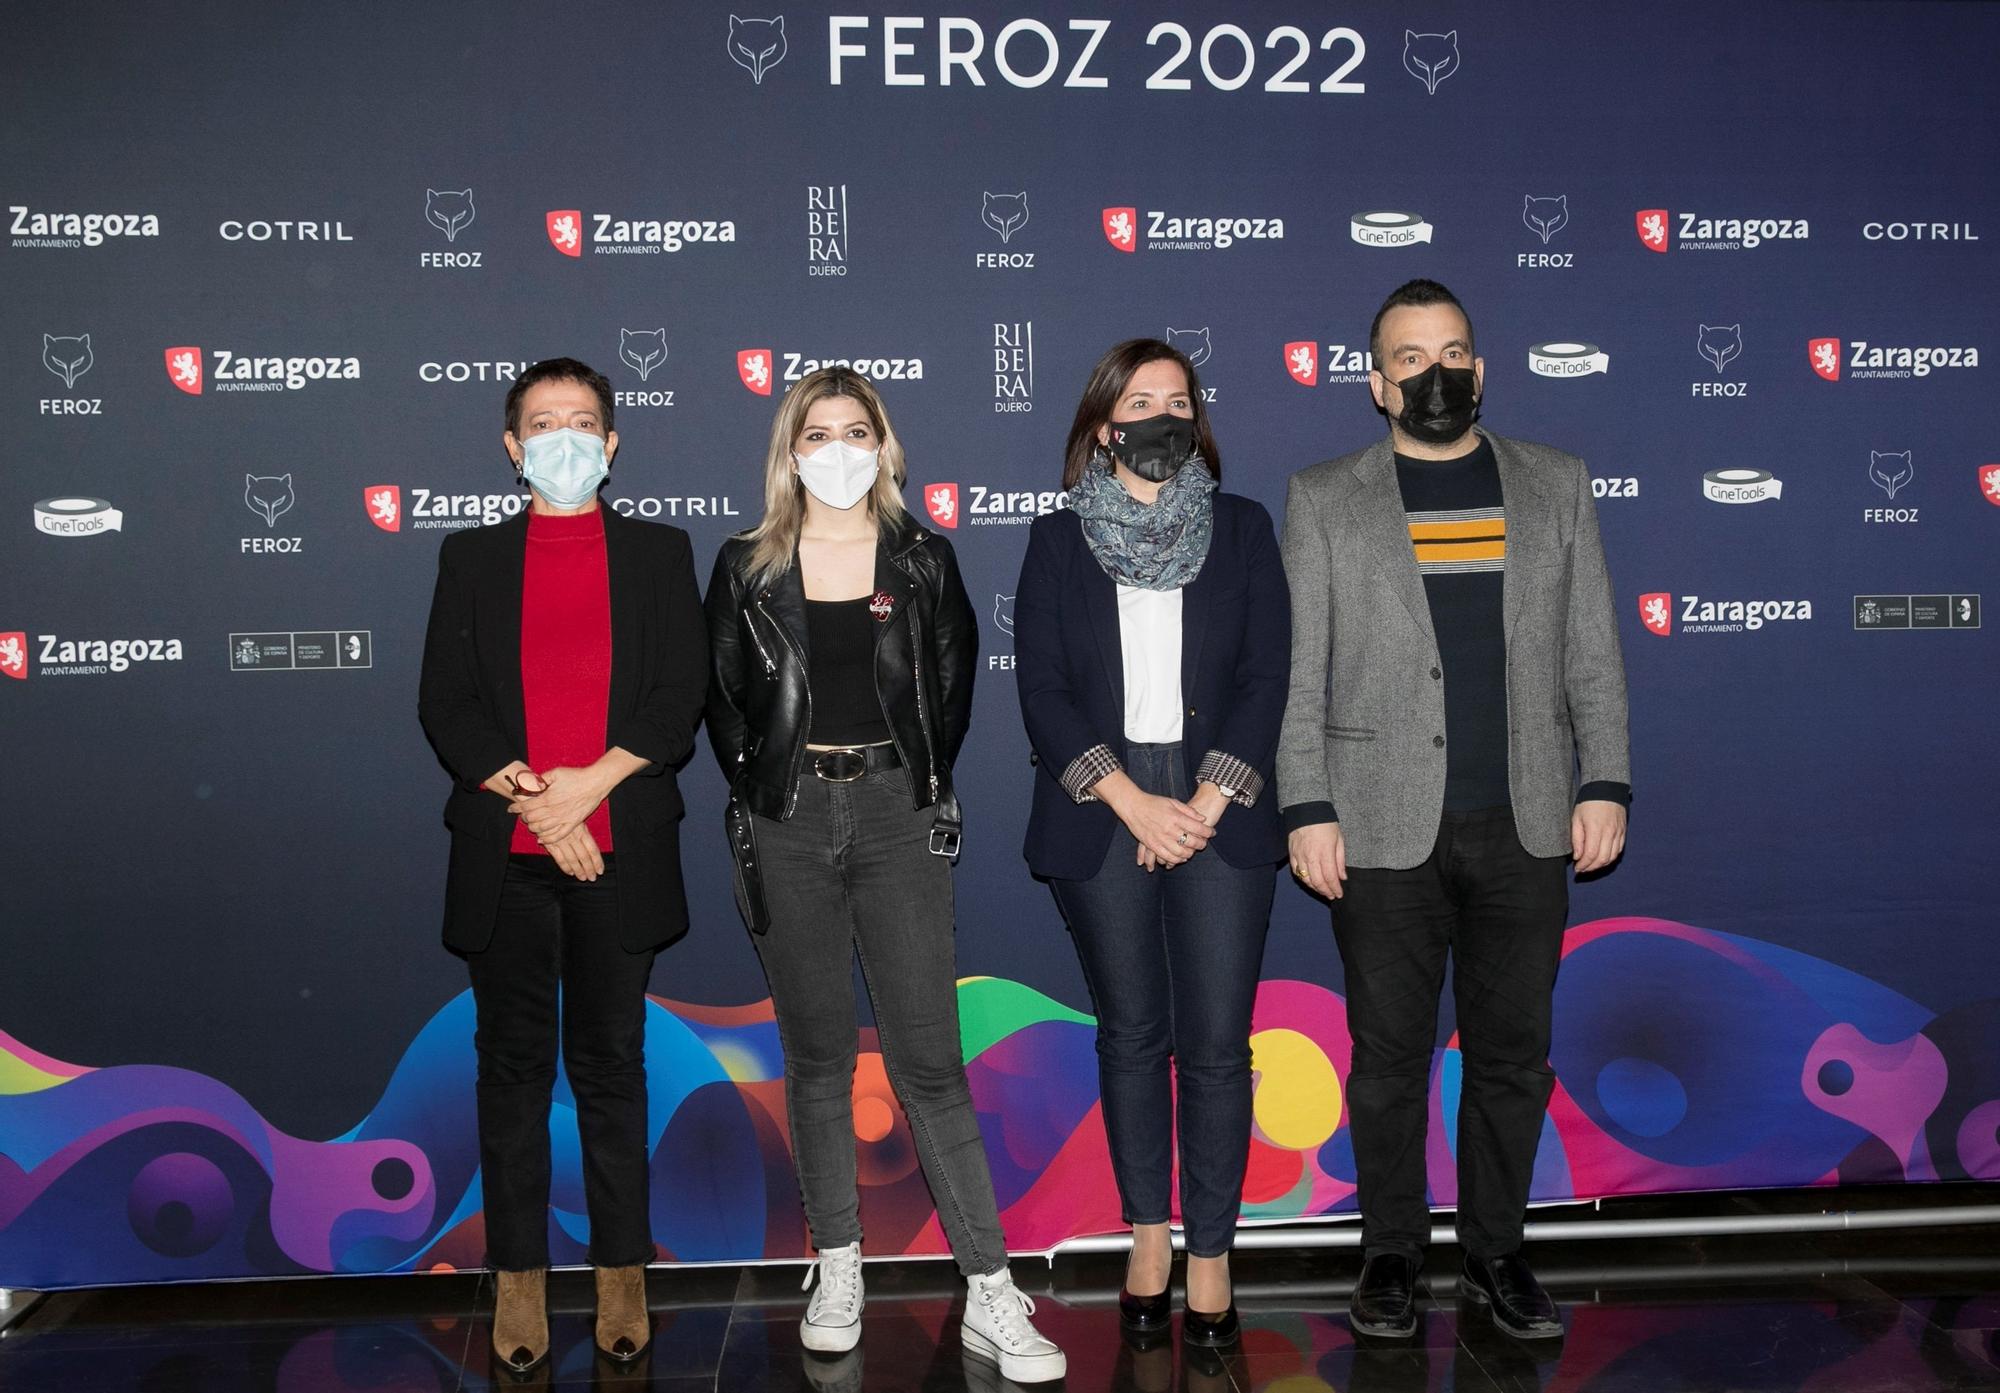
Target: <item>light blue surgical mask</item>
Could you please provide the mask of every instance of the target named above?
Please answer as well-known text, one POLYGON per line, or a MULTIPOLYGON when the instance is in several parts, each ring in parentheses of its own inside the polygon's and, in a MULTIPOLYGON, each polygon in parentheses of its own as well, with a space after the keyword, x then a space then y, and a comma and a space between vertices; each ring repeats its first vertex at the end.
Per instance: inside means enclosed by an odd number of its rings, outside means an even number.
POLYGON ((522 441, 523 458, 519 468, 524 481, 549 504, 561 508, 577 508, 590 500, 608 475, 604 439, 594 434, 567 427, 530 436, 522 441))

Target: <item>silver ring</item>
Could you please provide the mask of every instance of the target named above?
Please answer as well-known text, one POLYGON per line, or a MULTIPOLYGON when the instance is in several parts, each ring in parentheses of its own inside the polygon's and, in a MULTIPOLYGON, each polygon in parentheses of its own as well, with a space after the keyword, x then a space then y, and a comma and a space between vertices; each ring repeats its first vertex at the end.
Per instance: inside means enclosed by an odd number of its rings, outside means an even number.
POLYGON ((1184 832, 1177 837, 1177 844, 1183 846, 1187 843, 1188 837, 1188 833, 1184 832))

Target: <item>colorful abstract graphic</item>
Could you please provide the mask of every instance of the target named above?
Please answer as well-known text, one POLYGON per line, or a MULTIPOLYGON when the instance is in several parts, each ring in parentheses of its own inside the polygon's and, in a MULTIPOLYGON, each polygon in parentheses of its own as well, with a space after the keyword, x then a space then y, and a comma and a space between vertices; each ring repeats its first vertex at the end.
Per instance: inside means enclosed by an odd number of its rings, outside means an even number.
MULTIPOLYGON (((1540 1200, 1707 1188, 2000 1177, 2000 997, 1936 1014, 1854 973, 1803 954, 1668 921, 1623 917, 1571 929, 1557 992, 1556 1087, 1533 1187, 1540 1200)), ((41 1289, 114 1282, 464 1268, 483 1264, 470 995, 451 1001, 412 1041, 371 1113, 347 1135, 314 1142, 278 1133, 223 1083, 189 1072, 138 1064, 88 1069, 51 1059, 0 1032, 0 1284, 41 1289)), ((647 1013, 654 1230, 662 1261, 733 1260, 804 1255, 806 1238, 789 1156, 779 1042, 769 1003, 727 1009, 653 999, 647 1013)), ((1015 982, 977 977, 960 983, 963 1048, 1011 1246, 1031 1252, 1120 1227, 1097 1095, 1093 1021, 1015 982)), ((1353 1209, 1355 1179, 1343 1099, 1350 1056, 1343 999, 1315 984, 1275 979, 1261 984, 1252 1028, 1256 1090, 1245 1218, 1293 1219, 1353 1209)), ((944 1242, 872 1032, 864 1031, 854 1090, 864 1216, 871 1252, 936 1253, 944 1242)), ((557 1082, 550 1234, 555 1262, 582 1262, 588 1238, 573 1097, 557 1082)), ((1451 1041, 1437 1054, 1432 1083, 1431 1185, 1436 1204, 1452 1205, 1459 1056, 1451 1041)))

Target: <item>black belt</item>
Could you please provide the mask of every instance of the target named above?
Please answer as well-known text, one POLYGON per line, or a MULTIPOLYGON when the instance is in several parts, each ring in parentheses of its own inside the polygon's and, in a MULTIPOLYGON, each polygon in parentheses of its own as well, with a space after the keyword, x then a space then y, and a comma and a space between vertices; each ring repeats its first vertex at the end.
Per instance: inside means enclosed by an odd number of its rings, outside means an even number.
POLYGON ((847 783, 900 766, 902 762, 894 743, 889 743, 808 752, 812 757, 810 771, 825 782, 847 783))

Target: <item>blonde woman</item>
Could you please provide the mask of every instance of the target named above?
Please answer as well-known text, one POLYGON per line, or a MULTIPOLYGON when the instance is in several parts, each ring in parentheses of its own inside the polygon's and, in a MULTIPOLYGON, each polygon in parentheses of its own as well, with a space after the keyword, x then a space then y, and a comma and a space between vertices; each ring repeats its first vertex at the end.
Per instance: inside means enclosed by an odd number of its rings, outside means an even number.
POLYGON ((1061 1378, 1066 1358, 1028 1320, 1034 1304, 1013 1285, 987 1161, 962 1062, 956 999, 951 870, 960 834, 951 767, 968 728, 977 626, 948 542, 914 522, 903 507, 904 455, 876 389, 856 372, 835 367, 807 375, 780 403, 765 462, 765 518, 723 545, 705 601, 714 663, 707 708, 711 744, 731 785, 730 828, 742 908, 767 975, 786 1063, 786 1102, 803 1203, 818 1258, 806 1284, 819 1283, 800 1328, 805 1348, 828 1353, 853 1349, 860 1337, 863 1300, 852 1087, 858 1041, 851 964, 859 953, 892 1085, 904 1109, 943 1230, 970 1289, 962 1332, 965 1348, 1019 1383, 1061 1378))

